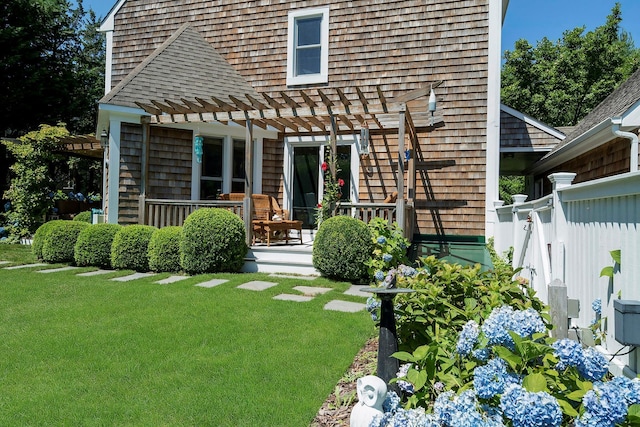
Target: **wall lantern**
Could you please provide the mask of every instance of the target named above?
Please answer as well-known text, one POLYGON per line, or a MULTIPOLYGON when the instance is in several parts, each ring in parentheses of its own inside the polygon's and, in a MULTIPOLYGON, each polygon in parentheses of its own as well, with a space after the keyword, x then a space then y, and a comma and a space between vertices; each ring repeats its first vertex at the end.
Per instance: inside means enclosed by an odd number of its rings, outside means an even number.
POLYGON ((428 104, 428 109, 431 114, 431 126, 434 126, 434 114, 436 110, 436 97, 435 93, 433 89, 433 84, 431 87, 429 99, 428 104))
POLYGON ((369 150, 370 140, 370 136, 369 129, 367 123, 361 128, 360 135, 360 146, 359 153, 361 157, 368 157, 370 152, 369 150))
POLYGON ((100 136, 100 144, 103 149, 106 149, 108 146, 109 139, 109 135, 105 128, 103 129, 100 136))
POLYGON ((194 138, 194 152, 196 156, 196 159, 198 163, 202 163, 203 149, 203 140, 204 138, 200 135, 196 135, 194 138))

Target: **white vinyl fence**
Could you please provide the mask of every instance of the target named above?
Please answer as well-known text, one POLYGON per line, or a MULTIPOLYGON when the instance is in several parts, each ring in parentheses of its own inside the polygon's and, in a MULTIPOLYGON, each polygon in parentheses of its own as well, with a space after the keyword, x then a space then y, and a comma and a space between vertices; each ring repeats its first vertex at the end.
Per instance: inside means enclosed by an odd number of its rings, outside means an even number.
POLYGON ((619 344, 615 339, 613 299, 640 300, 640 172, 633 172, 588 182, 572 185, 574 173, 558 173, 548 176, 553 184, 553 194, 527 203, 526 196, 515 196, 515 204, 496 208, 498 219, 495 234, 495 245, 499 254, 513 247, 514 251, 513 262, 515 267, 522 267, 520 275, 528 279, 540 298, 548 302, 548 286, 555 278, 566 284, 567 298, 579 301, 579 314, 573 316, 570 327, 580 330, 579 336, 587 343, 590 332, 579 328, 588 328, 597 316, 591 307, 594 300, 602 300, 602 318, 607 340, 597 348, 603 353, 613 355, 618 352, 611 366, 613 373, 621 373, 624 369, 629 376, 639 372, 640 362, 640 351, 635 350, 624 356, 630 349, 619 344), (614 278, 600 277, 602 269, 608 266, 614 266, 614 278), (615 264, 609 252, 620 249, 621 263, 615 264))

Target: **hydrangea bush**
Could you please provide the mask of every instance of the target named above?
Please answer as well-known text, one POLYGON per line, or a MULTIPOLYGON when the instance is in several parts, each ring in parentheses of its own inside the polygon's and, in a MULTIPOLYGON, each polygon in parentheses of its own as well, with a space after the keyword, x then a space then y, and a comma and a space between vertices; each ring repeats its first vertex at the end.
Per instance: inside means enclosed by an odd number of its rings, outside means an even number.
POLYGON ((388 271, 402 265, 410 264, 406 253, 410 243, 404 236, 402 230, 396 222, 389 226, 388 221, 382 218, 376 217, 367 224, 371 232, 374 249, 370 260, 366 262, 370 276, 372 281, 379 283, 383 281, 388 271))
MULTIPOLYGON (((608 360, 593 348, 584 349, 580 343, 566 339, 555 340, 547 335, 545 322, 534 309, 516 310, 509 306, 494 308, 482 325, 470 319, 463 327, 455 344, 452 363, 464 366, 471 374, 467 377, 459 377, 458 391, 440 389, 431 404, 415 409, 400 409, 397 396, 391 395, 384 416, 376 418, 371 426, 377 427, 398 426, 438 426, 442 427, 483 426, 540 427, 557 427, 564 426, 587 427, 640 426, 640 380, 618 377, 608 380, 608 360)), ((420 379, 423 347, 412 354, 398 352, 396 358, 413 363, 407 368, 405 364, 398 375, 404 383, 409 382, 416 394, 426 385, 420 379)), ((406 394, 412 391, 405 386, 401 388, 406 394)), ((406 407, 411 408, 411 396, 406 407)))

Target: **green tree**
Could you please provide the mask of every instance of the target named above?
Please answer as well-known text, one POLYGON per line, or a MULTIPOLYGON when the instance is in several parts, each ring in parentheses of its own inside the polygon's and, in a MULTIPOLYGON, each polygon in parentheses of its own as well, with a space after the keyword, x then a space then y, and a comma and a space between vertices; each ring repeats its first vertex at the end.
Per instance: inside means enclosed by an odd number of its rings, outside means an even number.
POLYGON ((525 185, 524 176, 510 176, 501 176, 499 180, 499 194, 500 200, 503 200, 507 205, 512 203, 512 196, 516 194, 524 194, 525 190, 525 185))
POLYGON ((619 26, 622 20, 620 4, 616 3, 607 17, 606 23, 592 31, 585 33, 585 27, 580 27, 564 32, 562 38, 555 43, 544 37, 534 48, 524 38, 517 41, 513 50, 505 52, 505 61, 502 71, 501 98, 503 103, 553 126, 569 126, 574 125, 585 116, 640 66, 640 51, 635 48, 632 38, 619 26))
POLYGON ((53 191, 55 184, 51 174, 52 166, 60 157, 53 152, 59 147, 58 141, 70 133, 62 126, 56 126, 42 125, 38 131, 33 131, 15 140, 2 140, 3 143, 16 160, 10 168, 13 175, 10 187, 3 196, 11 202, 11 209, 6 213, 7 227, 10 235, 15 238, 26 237, 33 233, 43 222, 46 214, 53 204, 53 199, 48 195, 53 191))
POLYGON ((98 24, 93 11, 85 12, 81 0, 75 10, 67 0, 6 0, 0 3, 0 97, 3 101, 0 105, 0 136, 13 137, 22 135, 44 123, 52 125, 59 122, 65 122, 72 133, 85 133, 95 130, 95 103, 103 92, 104 82, 104 36, 97 32, 98 24))

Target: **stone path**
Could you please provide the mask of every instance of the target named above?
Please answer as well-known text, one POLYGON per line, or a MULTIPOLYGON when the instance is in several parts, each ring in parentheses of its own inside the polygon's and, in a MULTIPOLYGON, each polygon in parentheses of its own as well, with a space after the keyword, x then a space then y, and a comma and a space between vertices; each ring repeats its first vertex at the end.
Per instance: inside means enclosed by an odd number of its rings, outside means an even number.
MULTIPOLYGON (((318 296, 331 292, 335 292, 333 288, 306 286, 301 285, 291 288, 299 294, 289 293, 276 294, 272 299, 300 303, 309 302, 318 296)), ((365 310, 365 304, 337 299, 325 303, 324 310, 347 312, 353 313, 365 310)), ((264 281, 250 281, 237 286, 238 289, 260 292, 278 286, 278 282, 264 281)), ((144 273, 137 272, 124 276, 114 277, 109 280, 119 282, 126 282, 155 276, 157 273, 144 273)), ((154 283, 162 285, 169 285, 192 277, 194 276, 172 275, 154 283)), ((317 277, 307 276, 300 276, 281 274, 270 274, 275 279, 297 279, 303 281, 313 281, 317 277)), ((213 288, 229 281, 225 279, 212 279, 193 285, 205 288, 213 288)), ((117 272, 117 270, 98 269, 91 271, 78 273, 77 276, 90 277, 117 272)), ((354 285, 343 294, 356 297, 368 298, 370 294, 359 291, 363 287, 354 285)), ((80 268, 73 266, 62 267, 36 270, 39 273, 48 274, 74 270, 80 268)), ((24 265, 6 266, 1 268, 9 270, 42 267, 50 265, 43 263, 35 263, 24 265)), ((8 261, 0 261, 0 265, 12 264, 8 261)))

